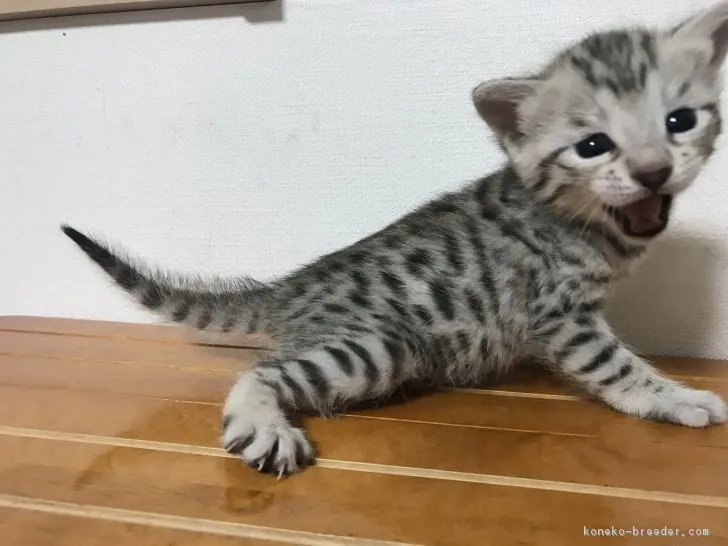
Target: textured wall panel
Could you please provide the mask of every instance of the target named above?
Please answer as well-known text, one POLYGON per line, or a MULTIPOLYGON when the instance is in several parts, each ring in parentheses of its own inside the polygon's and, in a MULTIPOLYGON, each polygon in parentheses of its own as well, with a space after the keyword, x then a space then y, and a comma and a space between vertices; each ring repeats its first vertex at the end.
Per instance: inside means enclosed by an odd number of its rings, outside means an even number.
MULTIPOLYGON (((0 24, 0 242, 0 312, 145 321, 151 318, 128 303, 57 230, 62 221, 102 234, 165 266, 184 271, 228 272, 245 271, 265 280, 370 233, 430 197, 498 167, 502 159, 468 100, 471 87, 486 78, 521 72, 539 64, 566 39, 576 39, 591 28, 638 21, 669 23, 710 1, 617 0, 585 3, 579 0, 288 0, 284 3, 180 10, 178 14, 123 14, 0 24)), ((722 144, 702 180, 679 204, 671 232, 639 274, 619 291, 613 311, 618 329, 640 350, 662 353, 728 357, 728 218, 724 204, 728 196, 728 143, 722 144)))

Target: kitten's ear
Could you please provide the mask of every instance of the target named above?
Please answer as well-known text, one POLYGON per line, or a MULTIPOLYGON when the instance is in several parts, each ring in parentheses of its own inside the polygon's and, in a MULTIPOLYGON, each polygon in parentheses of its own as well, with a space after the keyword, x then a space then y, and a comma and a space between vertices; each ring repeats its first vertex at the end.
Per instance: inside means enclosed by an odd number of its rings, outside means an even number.
POLYGON ((672 34, 676 38, 690 41, 699 40, 709 40, 713 46, 713 52, 710 64, 718 68, 723 64, 728 50, 728 1, 723 0, 698 13, 674 29, 672 34))
POLYGON ((486 122, 500 139, 518 133, 518 108, 523 100, 533 95, 537 90, 540 82, 536 80, 522 79, 503 79, 484 82, 476 87, 472 92, 472 98, 476 109, 482 119, 486 122))

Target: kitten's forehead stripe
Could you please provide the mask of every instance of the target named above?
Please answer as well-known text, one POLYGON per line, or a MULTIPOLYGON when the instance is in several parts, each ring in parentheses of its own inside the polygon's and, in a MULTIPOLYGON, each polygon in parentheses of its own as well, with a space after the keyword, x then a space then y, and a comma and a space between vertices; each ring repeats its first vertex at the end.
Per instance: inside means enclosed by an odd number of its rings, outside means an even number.
POLYGON ((615 95, 640 91, 645 87, 648 72, 657 65, 654 38, 648 31, 636 30, 634 31, 613 31, 592 35, 570 50, 565 53, 571 64, 592 86, 609 88, 615 95))
POLYGON ((688 82, 684 82, 679 88, 678 93, 679 97, 683 97, 690 89, 690 83, 688 82))

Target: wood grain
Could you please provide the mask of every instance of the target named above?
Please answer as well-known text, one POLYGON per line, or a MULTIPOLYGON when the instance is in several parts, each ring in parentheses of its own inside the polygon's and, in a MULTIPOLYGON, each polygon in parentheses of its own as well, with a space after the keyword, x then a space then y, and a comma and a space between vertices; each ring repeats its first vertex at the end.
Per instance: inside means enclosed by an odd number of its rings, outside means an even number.
MULTIPOLYGON (((728 462, 722 450, 679 442, 668 445, 638 438, 628 443, 621 437, 599 436, 577 436, 496 429, 462 427, 394 420, 382 421, 353 416, 331 420, 311 419, 307 424, 308 431, 317 444, 320 458, 331 460, 493 475, 704 495, 728 496, 728 482, 716 481, 715 475, 728 475, 728 462), (691 466, 690 480, 684 479, 683 468, 691 466)), ((164 442, 185 446, 195 446, 219 449, 220 408, 212 405, 199 406, 170 401, 63 392, 18 390, 14 392, 4 389, 0 393, 0 413, 8 416, 4 421, 5 426, 38 431, 47 429, 69 433, 135 440, 164 442)))
MULTIPOLYGON (((282 481, 259 475, 219 448, 220 406, 237 370, 248 368, 267 345, 259 339, 199 340, 176 328, 19 317, 0 317, 0 503, 0 536, 3 544, 167 544, 223 546, 230 544, 499 544, 585 544, 584 528, 709 529, 710 537, 662 539, 661 543, 724 544, 728 538, 728 457, 728 426, 696 430, 632 419, 575 396, 551 377, 528 367, 481 389, 444 390, 355 411, 334 420, 308 419, 305 428, 318 447, 318 466, 282 481)), ((728 394, 728 362, 656 359, 661 368, 695 386, 728 394)), ((648 537, 609 537, 614 544, 642 543, 648 537)))
POLYGON ((584 527, 626 526, 637 520, 640 526, 655 528, 668 524, 679 528, 702 527, 710 529, 714 539, 728 539, 728 524, 724 508, 653 502, 443 480, 430 480, 416 477, 315 468, 294 478, 279 481, 242 469, 237 459, 21 438, 0 438, 0 449, 5 454, 0 463, 0 493, 77 504, 137 510, 302 532, 417 544, 479 544, 478 537, 487 537, 497 543, 577 544, 584 527))
MULTIPOLYGON (((161 522, 152 519, 146 524, 125 522, 124 514, 111 514, 122 521, 96 518, 93 511, 87 512, 85 516, 78 516, 28 509, 0 507, 0 534, 5 544, 28 546, 95 546, 101 544, 134 544, 138 546, 160 546, 164 545, 185 546, 198 546, 204 543, 205 546, 281 546, 288 543, 276 541, 234 536, 223 536, 201 531, 192 531, 163 527, 161 522)), ((53 505, 56 510, 73 510, 65 506, 53 505)))
POLYGON ((60 16, 95 13, 131 11, 188 7, 232 4, 271 1, 269 0, 0 0, 0 21, 56 16, 60 16))

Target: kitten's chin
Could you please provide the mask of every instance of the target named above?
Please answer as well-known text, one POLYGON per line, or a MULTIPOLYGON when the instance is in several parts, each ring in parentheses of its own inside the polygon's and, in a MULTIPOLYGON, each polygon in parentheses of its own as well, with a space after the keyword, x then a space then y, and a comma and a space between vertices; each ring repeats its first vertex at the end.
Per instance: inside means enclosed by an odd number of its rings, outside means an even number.
POLYGON ((609 209, 621 231, 628 237, 639 239, 652 239, 664 231, 668 223, 673 199, 672 195, 657 195, 653 194, 636 202, 619 207, 613 207, 609 209))

